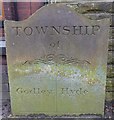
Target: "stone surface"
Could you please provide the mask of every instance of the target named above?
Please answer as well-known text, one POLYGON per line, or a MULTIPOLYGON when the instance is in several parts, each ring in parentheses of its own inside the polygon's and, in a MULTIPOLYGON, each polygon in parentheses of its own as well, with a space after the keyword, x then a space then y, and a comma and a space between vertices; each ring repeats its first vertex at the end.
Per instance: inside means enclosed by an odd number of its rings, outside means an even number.
POLYGON ((43 114, 52 115, 64 115, 95 114, 99 114, 103 115, 104 113, 105 88, 106 84, 106 72, 107 58, 109 31, 109 19, 95 20, 90 20, 83 15, 79 14, 73 9, 69 7, 64 4, 54 4, 43 7, 39 10, 33 15, 28 19, 19 22, 11 21, 5 21, 5 28, 7 43, 7 51, 8 69, 10 85, 11 97, 11 106, 13 115, 43 114))

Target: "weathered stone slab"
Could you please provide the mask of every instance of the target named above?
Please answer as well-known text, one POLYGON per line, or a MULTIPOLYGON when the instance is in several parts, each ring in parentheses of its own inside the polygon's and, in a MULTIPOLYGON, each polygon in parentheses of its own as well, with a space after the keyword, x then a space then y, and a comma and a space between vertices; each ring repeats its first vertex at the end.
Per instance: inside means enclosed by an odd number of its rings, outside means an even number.
POLYGON ((28 19, 19 22, 13 21, 5 21, 5 28, 7 44, 7 51, 8 69, 10 85, 11 94, 11 106, 13 115, 43 114, 52 115, 69 115, 92 114, 104 114, 104 108, 105 94, 107 63, 108 40, 109 36, 108 34, 109 30, 109 19, 95 20, 91 20, 87 18, 83 15, 76 12, 75 10, 64 4, 54 4, 43 7, 39 10, 33 15, 28 19))

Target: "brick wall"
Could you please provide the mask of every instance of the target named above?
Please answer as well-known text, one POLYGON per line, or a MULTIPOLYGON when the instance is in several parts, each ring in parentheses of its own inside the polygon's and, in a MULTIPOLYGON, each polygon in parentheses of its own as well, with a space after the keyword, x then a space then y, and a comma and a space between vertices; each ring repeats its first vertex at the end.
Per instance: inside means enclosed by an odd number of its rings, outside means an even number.
POLYGON ((10 20, 23 20, 27 18, 38 9, 44 5, 44 3, 42 2, 4 2, 3 5, 4 5, 4 9, 5 19, 10 20))

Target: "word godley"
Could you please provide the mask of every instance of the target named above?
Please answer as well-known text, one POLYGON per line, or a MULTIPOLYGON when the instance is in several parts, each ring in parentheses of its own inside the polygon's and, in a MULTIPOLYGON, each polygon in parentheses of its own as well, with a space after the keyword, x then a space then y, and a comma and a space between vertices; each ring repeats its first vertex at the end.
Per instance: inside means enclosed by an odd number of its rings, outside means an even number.
POLYGON ((100 26, 98 25, 87 26, 87 25, 82 26, 80 25, 76 26, 78 25, 73 25, 75 26, 28 26, 24 27, 20 26, 13 26, 12 28, 15 33, 16 36, 21 36, 22 34, 26 34, 24 35, 29 36, 39 34, 44 34, 48 35, 46 34, 53 35, 58 35, 56 34, 61 35, 96 35, 99 30, 100 32, 100 26))

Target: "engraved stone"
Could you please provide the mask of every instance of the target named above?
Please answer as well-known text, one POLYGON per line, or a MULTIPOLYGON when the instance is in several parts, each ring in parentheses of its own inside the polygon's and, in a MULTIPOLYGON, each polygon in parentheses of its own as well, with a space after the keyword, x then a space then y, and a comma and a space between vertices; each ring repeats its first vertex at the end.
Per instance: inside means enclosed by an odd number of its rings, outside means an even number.
POLYGON ((109 19, 93 20, 88 19, 84 15, 77 13, 74 9, 64 4, 57 3, 59 4, 54 4, 48 5, 42 8, 29 18, 23 21, 15 22, 17 21, 5 21, 5 25, 7 53, 8 68, 9 80, 10 84, 11 96, 11 106, 13 115, 43 114, 52 115, 69 115, 92 114, 99 114, 104 115, 105 89, 106 81, 108 41, 109 23, 109 19))

